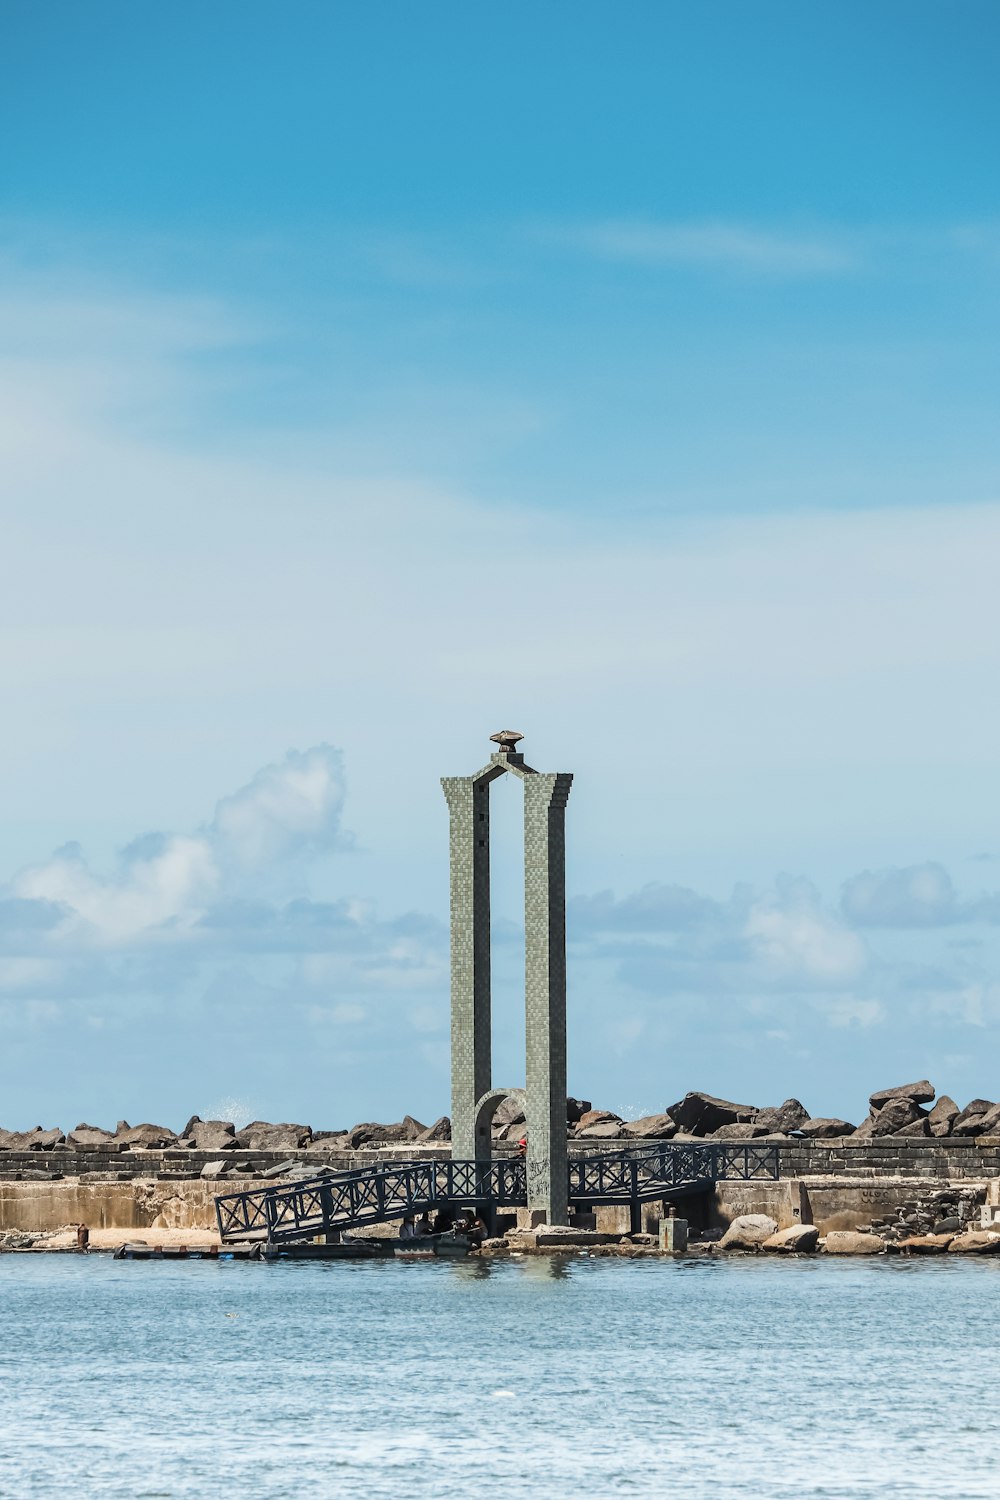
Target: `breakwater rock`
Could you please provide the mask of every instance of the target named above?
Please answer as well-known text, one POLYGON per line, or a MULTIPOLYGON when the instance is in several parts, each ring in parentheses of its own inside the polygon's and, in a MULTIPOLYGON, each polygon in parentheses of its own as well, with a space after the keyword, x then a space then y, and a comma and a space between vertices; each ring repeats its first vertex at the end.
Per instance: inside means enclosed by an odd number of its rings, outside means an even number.
MULTIPOLYGON (((693 1090, 661 1111, 630 1120, 573 1096, 567 1100, 567 1134, 571 1140, 626 1144, 633 1139, 734 1142, 760 1140, 865 1143, 887 1138, 970 1139, 1000 1135, 1000 1102, 978 1097, 962 1107, 946 1094, 939 1097, 927 1079, 877 1090, 870 1095, 867 1114, 858 1125, 839 1117, 811 1116, 802 1102, 792 1097, 780 1104, 762 1106, 731 1101, 693 1090)), ((162 1149, 222 1152, 291 1152, 312 1147, 335 1151, 368 1151, 387 1146, 440 1144, 451 1140, 451 1123, 444 1114, 428 1126, 410 1114, 395 1122, 361 1122, 348 1128, 315 1130, 305 1123, 254 1121, 238 1129, 231 1121, 205 1120, 193 1114, 178 1132, 159 1124, 119 1121, 114 1131, 84 1122, 69 1131, 38 1126, 25 1132, 0 1129, 0 1152, 48 1152, 66 1148, 83 1153, 162 1149)), ((525 1135, 526 1119, 517 1098, 504 1099, 494 1115, 493 1140, 516 1143, 525 1135)))

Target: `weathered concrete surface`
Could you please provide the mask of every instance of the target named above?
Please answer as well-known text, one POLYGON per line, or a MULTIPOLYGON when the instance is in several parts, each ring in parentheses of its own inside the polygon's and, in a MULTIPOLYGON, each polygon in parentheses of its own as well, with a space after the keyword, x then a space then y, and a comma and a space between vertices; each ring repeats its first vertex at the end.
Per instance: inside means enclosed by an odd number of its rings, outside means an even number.
POLYGON ((738 1217, 753 1214, 766 1214, 774 1220, 777 1229, 786 1228, 798 1223, 811 1221, 811 1204, 798 1181, 763 1181, 750 1182, 720 1182, 708 1197, 704 1227, 726 1229, 738 1217))
POLYGON ((146 1228, 216 1230, 214 1198, 219 1191, 240 1191, 256 1186, 254 1179, 227 1180, 223 1189, 217 1182, 197 1180, 170 1182, 136 1179, 126 1182, 72 1180, 50 1183, 28 1182, 0 1182, 0 1231, 20 1230, 26 1232, 56 1230, 78 1222, 98 1230, 136 1230, 146 1228))
MULTIPOLYGON (((415 1155, 432 1159, 449 1155, 449 1146, 401 1144, 393 1148, 351 1151, 333 1146, 285 1152, 197 1151, 189 1149, 123 1150, 117 1140, 109 1147, 74 1152, 66 1148, 0 1152, 0 1229, 58 1228, 67 1221, 99 1224, 130 1229, 144 1227, 150 1184, 163 1191, 166 1199, 201 1205, 189 1223, 214 1226, 213 1196, 260 1184, 265 1172, 293 1159, 304 1170, 326 1166, 339 1171, 415 1155), (227 1175, 217 1181, 200 1181, 205 1164, 224 1159, 227 1175)), ((951 1183, 967 1188, 986 1185, 1000 1178, 1000 1137, 925 1139, 882 1138, 864 1143, 787 1141, 778 1145, 782 1180, 720 1183, 711 1195, 686 1200, 683 1211, 695 1228, 725 1228, 739 1214, 764 1213, 776 1220, 780 1229, 813 1221, 821 1232, 867 1226, 873 1219, 896 1212, 905 1200, 951 1183)), ((600 1232, 626 1234, 631 1229, 628 1207, 597 1207, 596 1226, 600 1232)), ((653 1234, 666 1210, 661 1202, 642 1205, 642 1229, 653 1234)), ((570 1156, 594 1154, 601 1142, 570 1141, 570 1156)), ((515 1156, 516 1144, 494 1146, 496 1156, 515 1156)))
MULTIPOLYGON (((941 1188, 941 1178, 865 1177, 809 1177, 790 1181, 718 1183, 705 1206, 704 1227, 725 1229, 738 1215, 764 1212, 775 1219, 780 1230, 796 1223, 814 1223, 822 1236, 833 1231, 865 1228, 876 1218, 896 1213, 906 1200, 941 1188)), ((962 1179, 964 1188, 973 1184, 962 1179)))
POLYGON ((658 1233, 658 1248, 665 1253, 674 1254, 681 1254, 687 1250, 689 1237, 689 1225, 687 1220, 679 1217, 668 1217, 659 1220, 658 1233))

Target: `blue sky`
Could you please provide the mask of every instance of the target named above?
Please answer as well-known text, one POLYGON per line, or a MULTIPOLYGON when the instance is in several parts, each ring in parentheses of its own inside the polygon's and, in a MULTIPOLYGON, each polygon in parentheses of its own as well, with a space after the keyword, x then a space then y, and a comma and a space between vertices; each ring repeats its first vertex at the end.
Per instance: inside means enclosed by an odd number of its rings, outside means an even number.
MULTIPOLYGON (((478 767, 494 728, 521 728, 532 764, 576 772, 570 811, 571 1088, 615 1108, 654 1109, 694 1086, 766 1104, 797 1092, 813 1112, 860 1116, 871 1088, 925 1073, 959 1098, 1000 1093, 997 798, 1000 480, 996 441, 1000 267, 996 6, 981 4, 431 6, 14 4, 0 20, 0 440, 2 456, 0 831, 0 1034, 8 1061, 3 1124, 184 1117, 224 1106, 326 1126, 447 1108, 447 825, 437 777, 478 767)), ((519 1079, 517 812, 512 792, 497 789, 497 1082, 519 1079)))

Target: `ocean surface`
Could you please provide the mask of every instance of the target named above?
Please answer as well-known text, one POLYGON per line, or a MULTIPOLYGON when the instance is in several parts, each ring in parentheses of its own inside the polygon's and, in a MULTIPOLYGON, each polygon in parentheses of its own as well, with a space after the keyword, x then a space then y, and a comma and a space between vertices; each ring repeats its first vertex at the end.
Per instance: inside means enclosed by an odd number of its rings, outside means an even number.
POLYGON ((542 1500, 709 1495, 718 1500, 782 1497, 997 1497, 1000 1493, 1000 1411, 996 1378, 1000 1261, 958 1259, 639 1261, 558 1258, 418 1263, 116 1262, 101 1255, 0 1255, 0 1493, 5 1497, 261 1497, 413 1497, 417 1500, 532 1495, 542 1500))

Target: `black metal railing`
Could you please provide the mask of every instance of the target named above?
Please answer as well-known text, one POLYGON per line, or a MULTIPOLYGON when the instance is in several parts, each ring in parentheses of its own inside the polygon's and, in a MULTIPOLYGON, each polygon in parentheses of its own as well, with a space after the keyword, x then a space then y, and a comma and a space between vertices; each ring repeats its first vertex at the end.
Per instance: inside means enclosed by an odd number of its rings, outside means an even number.
MULTIPOLYGON (((484 1162, 463 1160, 419 1161, 375 1165, 215 1198, 221 1240, 264 1239, 277 1244, 312 1238, 327 1231, 356 1228, 423 1212, 447 1204, 496 1209, 523 1206, 527 1203, 526 1164, 521 1157, 484 1162)), ((749 1143, 691 1145, 661 1142, 651 1146, 572 1158, 569 1165, 569 1200, 587 1205, 629 1203, 678 1197, 707 1189, 717 1180, 774 1180, 780 1173, 777 1147, 749 1143)))

